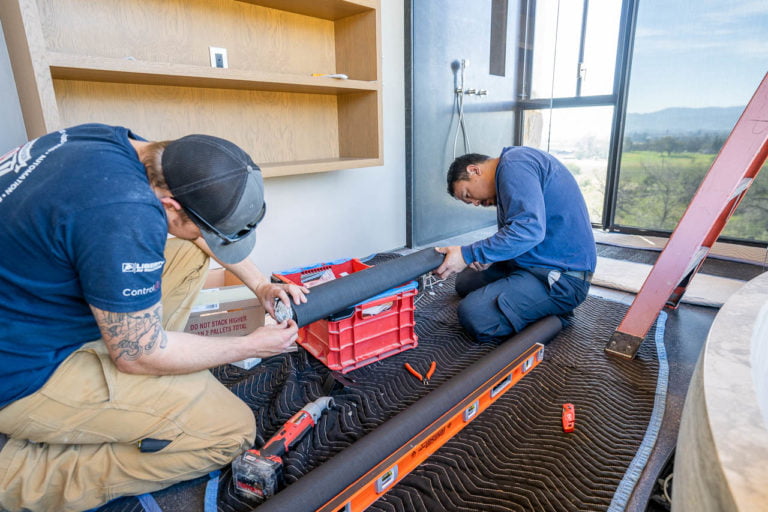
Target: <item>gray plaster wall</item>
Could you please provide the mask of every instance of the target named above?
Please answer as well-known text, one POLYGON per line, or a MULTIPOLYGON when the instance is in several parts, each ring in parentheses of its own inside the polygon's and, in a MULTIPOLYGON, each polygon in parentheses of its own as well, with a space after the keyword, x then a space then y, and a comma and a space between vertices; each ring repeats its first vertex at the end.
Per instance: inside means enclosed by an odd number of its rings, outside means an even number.
POLYGON ((0 121, 0 155, 26 142, 26 132, 10 62, 7 47, 1 25, 0 23, 0 121))
MULTIPOLYGON (((407 90, 412 140, 409 149, 409 170, 410 246, 419 246, 495 224, 495 208, 476 208, 463 204, 449 196, 446 190, 446 172, 454 157, 454 142, 458 121, 455 105, 455 89, 458 84, 458 64, 462 59, 470 61, 464 77, 464 88, 487 89, 487 96, 464 95, 464 115, 471 151, 496 157, 505 146, 512 145, 514 138, 515 63, 517 56, 517 40, 519 1, 509 0, 507 13, 506 70, 505 76, 490 75, 492 0, 410 0, 406 13, 410 10, 411 20, 410 40, 411 44, 411 88, 407 90)), ((460 133, 456 151, 457 156, 466 153, 460 133)))

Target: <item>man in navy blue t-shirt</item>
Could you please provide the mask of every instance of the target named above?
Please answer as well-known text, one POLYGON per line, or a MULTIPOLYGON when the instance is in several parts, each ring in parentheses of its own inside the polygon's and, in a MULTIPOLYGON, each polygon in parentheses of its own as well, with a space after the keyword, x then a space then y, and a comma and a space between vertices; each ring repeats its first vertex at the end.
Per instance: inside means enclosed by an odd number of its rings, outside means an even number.
POLYGON ((39 510, 85 510, 124 494, 142 494, 204 474, 231 461, 255 441, 255 421, 251 410, 218 382, 206 369, 252 357, 265 357, 296 349, 297 326, 292 320, 260 328, 247 336, 208 338, 178 331, 185 325, 184 315, 168 309, 168 297, 194 294, 201 286, 211 256, 240 278, 272 313, 275 299, 305 301, 304 287, 272 284, 247 258, 255 244, 255 228, 265 215, 261 171, 236 144, 212 136, 192 135, 171 142, 149 142, 120 127, 88 124, 52 132, 0 157, 0 416, 0 508, 39 510), (148 446, 163 447, 158 453, 148 453, 148 446))
POLYGON ((596 250, 591 226, 585 202, 577 183, 566 167, 550 154, 531 147, 506 147, 497 159, 475 153, 461 156, 452 163, 447 174, 448 191, 451 196, 468 204, 497 208, 497 234, 468 245, 438 248, 446 257, 435 273, 443 279, 457 272, 456 289, 462 298, 458 310, 459 320, 466 330, 480 341, 505 337, 546 316, 568 314, 586 298, 592 274, 596 265, 596 250))

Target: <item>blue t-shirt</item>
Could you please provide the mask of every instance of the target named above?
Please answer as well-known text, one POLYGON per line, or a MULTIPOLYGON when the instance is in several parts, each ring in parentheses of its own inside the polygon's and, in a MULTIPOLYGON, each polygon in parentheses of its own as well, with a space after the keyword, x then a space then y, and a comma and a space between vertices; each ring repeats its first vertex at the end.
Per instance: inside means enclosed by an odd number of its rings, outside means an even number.
POLYGON ((83 344, 102 337, 88 304, 107 311, 130 312, 145 309, 159 302, 167 227, 164 209, 150 187, 145 170, 128 138, 140 140, 125 128, 88 124, 60 130, 33 140, 0 158, 0 408, 39 389, 64 359, 83 344))
POLYGON ((498 231, 490 237, 462 247, 462 254, 467 264, 474 262, 487 263, 510 261, 523 268, 537 267, 553 269, 594 272, 596 264, 596 249, 591 225, 585 201, 576 181, 566 167, 550 154, 531 147, 507 147, 502 151, 496 171, 497 217, 498 231))

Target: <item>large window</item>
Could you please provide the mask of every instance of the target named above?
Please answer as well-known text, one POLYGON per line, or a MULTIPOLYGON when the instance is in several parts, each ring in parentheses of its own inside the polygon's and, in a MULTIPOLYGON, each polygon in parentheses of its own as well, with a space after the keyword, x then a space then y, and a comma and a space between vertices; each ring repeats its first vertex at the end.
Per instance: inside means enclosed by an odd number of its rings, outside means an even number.
MULTIPOLYGON (((663 231, 673 230, 738 118, 768 69, 768 6, 764 1, 726 0, 641 0, 638 8, 617 192, 614 224, 618 226, 663 231)), ((743 239, 768 240, 768 173, 764 168, 725 228, 723 235, 743 239)))
POLYGON ((615 0, 530 0, 523 5, 528 29, 527 39, 532 42, 532 52, 522 54, 523 66, 528 71, 521 85, 521 99, 518 104, 521 111, 521 144, 540 148, 558 157, 571 171, 578 181, 586 200, 592 223, 602 223, 611 137, 616 99, 614 84, 622 3, 615 0))

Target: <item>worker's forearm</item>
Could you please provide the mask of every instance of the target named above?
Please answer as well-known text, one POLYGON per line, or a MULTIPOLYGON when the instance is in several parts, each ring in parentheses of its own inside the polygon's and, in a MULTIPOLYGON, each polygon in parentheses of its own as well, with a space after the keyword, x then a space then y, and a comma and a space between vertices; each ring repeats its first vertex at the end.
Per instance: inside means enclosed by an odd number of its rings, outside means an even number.
POLYGON ((128 373, 155 375, 181 374, 190 373, 253 357, 257 350, 254 341, 247 337, 238 336, 226 337, 206 337, 184 332, 166 331, 167 342, 164 346, 131 361, 120 361, 120 357, 115 361, 120 369, 128 373))
POLYGON ((225 265, 225 268, 234 274, 246 286, 255 293, 257 293, 259 287, 265 284, 269 284, 268 278, 258 270, 254 263, 247 259, 239 263, 235 264, 225 265))

